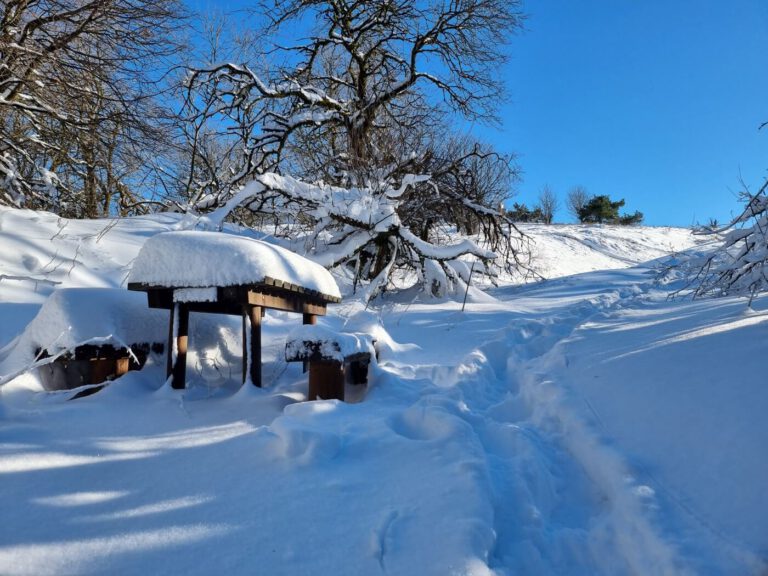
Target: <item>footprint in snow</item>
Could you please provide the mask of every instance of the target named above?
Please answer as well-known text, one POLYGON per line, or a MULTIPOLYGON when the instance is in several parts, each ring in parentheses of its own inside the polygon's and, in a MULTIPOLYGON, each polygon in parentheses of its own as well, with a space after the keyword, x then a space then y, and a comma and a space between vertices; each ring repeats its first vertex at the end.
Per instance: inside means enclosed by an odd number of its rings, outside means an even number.
POLYGON ((407 439, 419 441, 432 441, 444 439, 459 433, 464 423, 458 418, 439 408, 423 405, 416 405, 409 408, 402 413, 392 417, 389 421, 390 428, 397 434, 407 439))
POLYGON ((41 267, 41 263, 39 259, 33 255, 27 254, 22 257, 22 264, 26 270, 33 273, 38 271, 41 267))

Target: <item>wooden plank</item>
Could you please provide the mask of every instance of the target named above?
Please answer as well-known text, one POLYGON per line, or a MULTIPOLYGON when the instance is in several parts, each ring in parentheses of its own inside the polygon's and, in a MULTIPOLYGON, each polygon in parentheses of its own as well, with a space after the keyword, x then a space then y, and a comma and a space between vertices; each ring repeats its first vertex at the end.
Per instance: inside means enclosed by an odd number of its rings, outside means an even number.
POLYGON ((344 400, 344 371, 342 365, 338 362, 311 362, 310 367, 308 397, 309 400, 325 399, 333 399, 344 400))
POLYGON ((248 347, 248 307, 243 305, 241 309, 242 323, 242 382, 245 383, 248 375, 248 358, 249 354, 248 347))
POLYGON ((173 289, 152 289, 147 291, 148 306, 151 308, 170 309, 174 306, 173 297, 173 289))
POLYGON ((178 325, 176 338, 177 350, 176 358, 173 370, 172 388, 176 389, 185 389, 186 363, 188 340, 189 318, 189 310, 185 304, 179 302, 178 307, 178 325))
POLYGON ((250 305, 296 313, 322 315, 326 315, 326 305, 307 301, 303 298, 296 297, 296 295, 284 295, 266 294, 262 292, 249 291, 247 303, 250 305))
POLYGON ((120 358, 116 359, 116 367, 115 376, 117 377, 121 376, 125 374, 129 371, 130 367, 130 362, 128 357, 120 358))
POLYGON ((174 317, 175 307, 171 307, 169 311, 169 325, 166 355, 166 379, 170 377, 173 371, 173 362, 174 360, 173 355, 174 321, 174 317))
MULTIPOLYGON (((217 287, 217 297, 219 301, 226 300, 233 302, 246 303, 248 291, 255 291, 268 293, 272 291, 279 296, 286 296, 292 294, 307 295, 323 304, 341 302, 341 298, 322 293, 315 290, 288 282, 266 277, 263 281, 248 285, 242 285, 217 287)), ((168 308, 173 303, 173 292, 178 289, 193 288, 188 286, 152 286, 141 283, 128 283, 128 290, 146 291, 151 300, 150 307, 168 308)))
POLYGON ((249 356, 250 364, 250 375, 253 386, 262 387, 261 339, 261 308, 257 306, 249 306, 250 336, 249 356))

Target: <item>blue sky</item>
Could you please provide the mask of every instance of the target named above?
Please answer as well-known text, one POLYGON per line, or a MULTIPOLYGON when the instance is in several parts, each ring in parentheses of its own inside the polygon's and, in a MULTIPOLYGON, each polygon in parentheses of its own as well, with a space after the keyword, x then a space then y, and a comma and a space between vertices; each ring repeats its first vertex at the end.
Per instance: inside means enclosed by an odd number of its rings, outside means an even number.
MULTIPOLYGON (((526 3, 527 31, 512 40, 512 61, 504 71, 512 100, 501 109, 503 125, 500 131, 477 125, 474 132, 506 152, 516 152, 524 174, 517 199, 533 205, 542 186, 548 183, 562 199, 576 183, 585 186, 590 193, 626 199, 626 211, 642 210, 647 224, 687 226, 713 217, 723 222, 740 207, 733 194, 740 188, 740 178, 755 189, 768 173, 768 127, 758 131, 759 124, 768 120, 768 0, 531 0, 526 3)), ((557 220, 568 221, 570 217, 562 209, 557 220)))
MULTIPOLYGON (((626 199, 626 212, 643 211, 646 224, 687 226, 714 218, 723 223, 739 210, 735 195, 743 181, 755 190, 768 174, 768 128, 757 130, 761 123, 768 121, 768 0, 526 0, 527 30, 511 40, 512 61, 502 70, 511 97, 501 108, 502 126, 495 128, 477 124, 472 131, 504 152, 517 154, 523 177, 516 200, 532 205, 544 184, 551 186, 563 203, 568 190, 582 184, 591 193, 626 199)), ((248 0, 187 0, 194 9, 228 11, 248 5, 248 0)), ((556 221, 571 221, 565 209, 559 210, 556 221)))

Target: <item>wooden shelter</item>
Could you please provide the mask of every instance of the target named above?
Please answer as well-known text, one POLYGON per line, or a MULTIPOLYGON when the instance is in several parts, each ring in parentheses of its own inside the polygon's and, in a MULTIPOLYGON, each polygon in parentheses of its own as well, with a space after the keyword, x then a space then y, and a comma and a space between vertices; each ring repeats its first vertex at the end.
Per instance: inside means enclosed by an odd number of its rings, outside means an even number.
POLYGON ((320 293, 301 286, 266 277, 260 284, 215 287, 215 300, 205 301, 179 301, 173 297, 177 294, 188 295, 192 289, 185 287, 169 287, 151 286, 140 283, 128 283, 128 289, 147 292, 149 307, 170 310, 167 355, 167 376, 173 376, 172 383, 173 388, 181 389, 185 388, 186 360, 188 341, 189 313, 196 312, 235 315, 241 315, 243 319, 243 382, 249 376, 255 386, 262 387, 261 356, 261 321, 266 308, 301 314, 304 324, 315 324, 317 316, 325 315, 327 304, 341 302, 339 297, 320 293), (176 353, 174 358, 174 337, 176 353))
POLYGON ((129 290, 146 291, 149 307, 169 310, 167 358, 167 374, 174 388, 184 388, 190 312, 241 315, 243 319, 243 382, 249 377, 255 386, 262 386, 261 355, 261 322, 266 310, 271 309, 301 314, 304 324, 314 324, 317 316, 325 315, 327 304, 341 301, 335 281, 323 267, 286 249, 254 239, 216 232, 181 231, 163 233, 148 239, 135 262, 127 286, 129 290))

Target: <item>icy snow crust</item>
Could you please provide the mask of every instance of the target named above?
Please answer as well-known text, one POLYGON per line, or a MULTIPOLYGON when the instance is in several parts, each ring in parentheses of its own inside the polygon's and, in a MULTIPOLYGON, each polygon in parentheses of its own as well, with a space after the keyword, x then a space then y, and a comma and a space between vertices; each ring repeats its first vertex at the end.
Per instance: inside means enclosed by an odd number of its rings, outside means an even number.
MULTIPOLYGON (((688 258, 694 242, 681 229, 542 227, 534 232, 540 246, 540 265, 561 278, 533 284, 499 286, 483 300, 466 304, 390 298, 375 309, 350 296, 319 322, 327 330, 372 334, 380 344, 380 362, 373 367, 367 393, 360 403, 306 402, 307 378, 299 364, 284 363, 285 339, 298 322, 293 314, 269 311, 262 321, 265 389, 241 388, 241 318, 192 314, 187 391, 166 388, 164 361, 121 377, 96 395, 70 402, 67 393, 43 393, 34 374, 21 374, 0 387, 0 573, 11 575, 83 574, 160 575, 256 574, 541 575, 762 575, 767 573, 765 487, 768 483, 768 388, 765 384, 765 343, 768 339, 768 296, 759 297, 748 310, 743 299, 668 301, 668 294, 682 285, 677 271, 661 274, 669 242, 675 243, 677 262, 688 258), (560 260, 556 246, 572 246, 571 258, 560 260), (646 254, 661 261, 637 264, 646 254)), ((119 287, 145 239, 178 226, 178 216, 164 215, 116 221, 66 221, 44 213, 0 209, 0 382, 10 371, 15 342, 51 292, 68 286, 119 287)), ((93 310, 83 302, 80 316, 93 310)))
POLYGON ((128 281, 159 287, 174 287, 197 288, 257 284, 269 278, 304 287, 335 298, 340 298, 340 292, 333 278, 325 268, 284 248, 258 240, 225 233, 201 231, 175 231, 156 235, 145 242, 131 270, 128 281))

